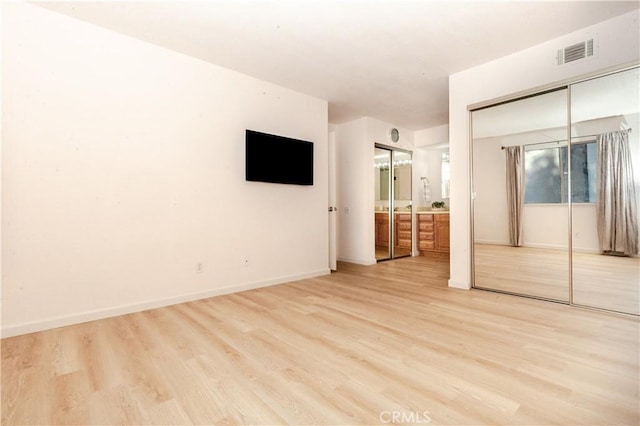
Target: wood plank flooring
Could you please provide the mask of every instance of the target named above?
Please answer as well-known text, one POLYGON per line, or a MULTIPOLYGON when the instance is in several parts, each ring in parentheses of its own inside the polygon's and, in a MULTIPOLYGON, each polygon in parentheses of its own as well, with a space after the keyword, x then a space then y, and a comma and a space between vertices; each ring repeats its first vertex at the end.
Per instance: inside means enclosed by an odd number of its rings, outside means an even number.
MULTIPOLYGON (((568 251, 538 248, 485 244, 474 244, 475 266, 475 285, 479 287, 569 302, 569 256, 568 251)), ((573 275, 573 303, 632 314, 640 315, 640 257, 623 257, 575 252, 572 259, 573 275)))
POLYGON ((326 276, 6 339, 2 339, 2 424, 382 424, 394 423, 418 424, 598 425, 639 423, 639 324, 636 318, 591 311, 554 303, 477 290, 467 291, 447 288, 448 263, 424 257, 414 257, 367 266, 339 264, 339 272, 326 276))
POLYGON ((485 288, 569 302, 569 256, 568 251, 526 247, 514 247, 502 245, 480 244, 475 243, 474 248, 475 286, 485 288))

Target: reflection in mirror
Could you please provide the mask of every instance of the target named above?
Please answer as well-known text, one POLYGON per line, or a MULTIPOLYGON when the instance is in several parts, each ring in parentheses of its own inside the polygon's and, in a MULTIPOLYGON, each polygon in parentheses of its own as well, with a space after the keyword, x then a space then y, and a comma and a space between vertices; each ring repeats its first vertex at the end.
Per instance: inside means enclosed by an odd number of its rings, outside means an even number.
POLYGON ((393 258, 411 255, 412 249, 412 157, 411 152, 393 151, 394 175, 394 253, 393 258))
POLYGON ((572 221, 572 251, 573 303, 627 313, 640 315, 640 260, 638 256, 638 229, 640 206, 640 155, 639 122, 640 74, 636 68, 583 82, 571 86, 571 165, 572 221))
POLYGON ((391 151, 379 148, 375 148, 374 160, 375 194, 375 210, 374 214, 375 234, 375 256, 376 260, 382 260, 391 258, 390 233, 390 177, 391 151))
POLYGON ((483 288, 567 302, 569 301, 569 223, 568 219, 569 209, 566 203, 567 131, 566 124, 567 90, 563 89, 471 112, 472 114, 473 210, 474 254, 474 287, 483 288))
POLYGON ((412 153, 380 147, 376 147, 374 155, 375 203, 374 223, 375 227, 375 254, 376 260, 383 260, 412 255, 412 153))
POLYGON ((441 193, 442 199, 446 199, 450 198, 450 177, 449 156, 449 152, 442 152, 441 171, 441 186, 442 188, 441 193))

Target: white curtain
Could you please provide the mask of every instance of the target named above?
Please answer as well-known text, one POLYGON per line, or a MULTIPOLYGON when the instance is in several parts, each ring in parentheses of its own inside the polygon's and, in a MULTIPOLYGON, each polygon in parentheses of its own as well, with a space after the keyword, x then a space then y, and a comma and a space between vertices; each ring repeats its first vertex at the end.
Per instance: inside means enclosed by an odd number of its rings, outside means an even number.
POLYGON ((597 177, 597 227, 601 253, 632 255, 638 254, 638 238, 637 203, 631 156, 627 131, 618 131, 601 134, 598 138, 597 177))
POLYGON ((523 166, 524 148, 521 146, 511 146, 505 148, 506 156, 506 183, 509 224, 509 232, 510 244, 515 247, 522 246, 523 238, 523 225, 522 216, 524 197, 523 174, 523 166))

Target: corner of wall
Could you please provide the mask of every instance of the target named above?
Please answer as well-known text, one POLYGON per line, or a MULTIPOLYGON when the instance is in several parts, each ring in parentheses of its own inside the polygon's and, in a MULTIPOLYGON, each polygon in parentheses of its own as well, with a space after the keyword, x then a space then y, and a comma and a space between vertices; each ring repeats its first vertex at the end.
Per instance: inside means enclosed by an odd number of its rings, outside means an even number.
POLYGON ((448 281, 448 287, 453 288, 465 290, 470 290, 471 288, 470 282, 465 282, 457 281, 450 279, 448 281))

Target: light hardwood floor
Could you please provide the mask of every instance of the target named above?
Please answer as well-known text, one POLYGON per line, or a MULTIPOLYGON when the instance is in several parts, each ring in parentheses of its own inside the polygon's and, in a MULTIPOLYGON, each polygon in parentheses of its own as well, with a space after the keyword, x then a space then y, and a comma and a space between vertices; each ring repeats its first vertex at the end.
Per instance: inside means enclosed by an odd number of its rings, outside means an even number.
MULTIPOLYGON (((475 285, 479 287, 569 302, 569 255, 567 251, 540 248, 522 247, 488 244, 474 244, 475 268, 475 285)), ((575 252, 572 257, 573 279, 573 303, 582 305, 638 315, 640 311, 640 258, 603 255, 595 253, 585 253, 575 252)))
POLYGON ((2 424, 382 424, 394 419, 423 424, 559 424, 572 425, 639 424, 639 324, 636 318, 591 311, 560 304, 476 290, 466 291, 447 288, 448 263, 418 256, 365 267, 340 263, 339 272, 326 276, 2 340, 2 424))

